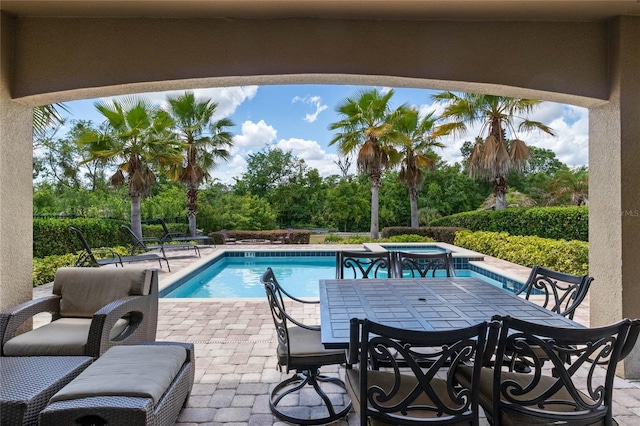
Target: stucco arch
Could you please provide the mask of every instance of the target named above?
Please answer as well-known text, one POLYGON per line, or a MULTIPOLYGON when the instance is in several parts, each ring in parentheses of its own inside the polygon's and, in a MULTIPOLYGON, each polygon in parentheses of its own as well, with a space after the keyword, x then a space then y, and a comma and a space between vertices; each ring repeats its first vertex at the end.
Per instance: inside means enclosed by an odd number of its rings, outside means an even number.
MULTIPOLYGON (((621 213, 639 209, 640 111, 640 16, 626 16, 604 19, 549 21, 508 19, 454 20, 393 18, 301 17, 240 18, 198 17, 181 18, 127 16, 123 17, 11 15, 3 11, 1 24, 0 109, 0 310, 31 298, 31 107, 70 100, 132 93, 214 86, 315 83, 404 86, 481 92, 562 102, 590 108, 590 208, 591 274, 597 277, 591 292, 592 326, 607 323, 625 317, 640 317, 640 287, 636 283, 640 270, 637 254, 640 250, 640 218, 621 213)), ((622 375, 640 378, 640 354, 634 354, 624 364, 622 375)))

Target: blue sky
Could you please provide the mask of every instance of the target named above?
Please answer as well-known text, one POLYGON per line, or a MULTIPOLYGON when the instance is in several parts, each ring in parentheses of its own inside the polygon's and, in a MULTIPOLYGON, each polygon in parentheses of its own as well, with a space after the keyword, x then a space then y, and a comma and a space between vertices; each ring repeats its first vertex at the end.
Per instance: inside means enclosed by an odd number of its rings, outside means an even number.
MULTIPOLYGON (((322 176, 340 173, 334 162, 338 159, 336 147, 327 145, 335 134, 328 129, 330 124, 340 119, 335 110, 336 106, 347 97, 353 96, 366 87, 342 85, 274 85, 200 89, 193 90, 198 98, 211 99, 218 104, 216 119, 228 117, 236 124, 230 130, 234 135, 234 146, 231 150, 232 158, 228 163, 224 163, 211 173, 213 177, 224 183, 233 183, 233 177, 238 177, 245 171, 247 154, 259 152, 269 146, 281 148, 305 160, 309 166, 317 168, 322 176)), ((550 102, 545 102, 529 117, 551 126, 557 133, 557 137, 539 133, 519 134, 519 138, 531 145, 552 150, 561 161, 571 166, 588 164, 588 109, 550 102)), ((424 89, 394 88, 395 93, 391 100, 392 109, 405 103, 415 107, 425 114, 432 111, 438 114, 444 106, 435 102, 430 98, 435 91, 424 89)), ((460 148, 464 140, 473 140, 479 133, 479 129, 471 129, 466 136, 447 137, 441 140, 446 146, 438 153, 449 163, 461 161, 460 148)), ((95 99, 65 102, 70 111, 69 118, 91 120, 98 125, 103 119, 94 107, 95 99)), ((163 106, 168 94, 179 95, 184 91, 139 94, 163 106)), ((378 87, 382 92, 391 89, 387 87, 378 87)), ((100 101, 108 101, 113 98, 104 98, 100 101)))

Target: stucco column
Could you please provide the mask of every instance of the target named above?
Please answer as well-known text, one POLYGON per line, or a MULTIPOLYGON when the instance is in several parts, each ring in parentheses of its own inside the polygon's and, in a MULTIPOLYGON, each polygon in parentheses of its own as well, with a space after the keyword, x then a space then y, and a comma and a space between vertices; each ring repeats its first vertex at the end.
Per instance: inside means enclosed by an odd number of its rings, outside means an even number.
MULTIPOLYGON (((612 23, 610 35, 610 64, 611 92, 609 101, 603 105, 590 109, 589 178, 590 211, 589 215, 590 261, 590 274, 595 277, 590 293, 590 308, 591 326, 605 325, 626 318, 640 318, 640 169, 638 165, 640 158, 640 42, 640 17, 621 17, 612 23)), ((618 374, 626 378, 640 379, 640 344, 636 344, 634 351, 619 367, 618 374)))
POLYGON ((0 95, 0 311, 32 298, 32 246, 33 242, 32 207, 32 108, 13 102, 10 97, 10 86, 12 67, 13 21, 4 15, 1 20, 0 95))

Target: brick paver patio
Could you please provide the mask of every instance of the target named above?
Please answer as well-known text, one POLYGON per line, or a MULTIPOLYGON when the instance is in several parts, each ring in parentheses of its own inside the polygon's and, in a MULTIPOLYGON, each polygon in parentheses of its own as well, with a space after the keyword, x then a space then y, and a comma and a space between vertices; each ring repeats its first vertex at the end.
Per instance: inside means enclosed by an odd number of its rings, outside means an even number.
MULTIPOLYGON (((286 425, 272 415, 269 408, 269 394, 274 385, 290 375, 278 371, 275 353, 277 345, 272 319, 266 299, 238 299, 196 300, 160 299, 160 306, 157 340, 193 342, 195 346, 196 358, 196 371, 195 382, 191 395, 176 424, 181 426, 206 425, 286 425)), ((614 394, 614 416, 620 426, 640 426, 640 383, 617 378, 614 394)), ((195 257, 170 258, 172 272, 160 271, 160 287, 165 286, 178 275, 193 267, 195 262, 204 261, 221 248, 202 247, 202 260, 195 257)), ((484 262, 525 279, 530 269, 496 259, 486 257, 484 262)), ((291 314, 307 323, 319 323, 319 312, 316 308, 290 306, 291 314)), ((585 325, 589 325, 588 300, 576 315, 575 320, 585 325)), ((332 423, 336 425, 359 425, 359 418, 353 411, 346 419, 332 423)), ((51 293, 50 285, 34 288, 34 298, 51 293)), ((324 246, 288 246, 285 248, 302 250, 316 248, 328 248, 324 246)), ((331 374, 341 374, 342 368, 334 367, 322 371, 331 374)), ((245 246, 232 249, 265 249, 265 246, 245 246)), ((148 266, 156 269, 157 262, 148 266)), ((43 319, 35 321, 36 327, 43 319)))

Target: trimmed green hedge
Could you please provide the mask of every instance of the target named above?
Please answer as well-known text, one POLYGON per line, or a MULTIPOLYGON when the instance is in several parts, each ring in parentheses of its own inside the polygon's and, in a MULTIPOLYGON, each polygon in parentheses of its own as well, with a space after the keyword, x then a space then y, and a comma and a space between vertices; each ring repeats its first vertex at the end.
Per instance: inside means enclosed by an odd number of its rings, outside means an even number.
POLYGON ((33 219, 33 256, 40 258, 52 255, 62 255, 76 252, 82 249, 82 245, 76 235, 70 230, 70 226, 78 228, 83 234, 92 248, 122 246, 131 245, 130 238, 120 230, 120 225, 126 223, 111 220, 78 218, 79 219, 33 219))
POLYGON ((462 230, 465 228, 442 226, 432 226, 428 227, 421 227, 417 228, 405 227, 384 227, 381 233, 382 238, 388 238, 403 235, 417 235, 430 238, 438 242, 443 242, 453 244, 457 232, 462 230))
MULTIPOLYGON (((69 229, 72 225, 81 231, 92 248, 123 246, 133 246, 130 236, 119 228, 123 224, 130 226, 130 222, 91 218, 56 219, 33 219, 33 257, 38 258, 54 255, 63 255, 69 253, 74 253, 83 248, 76 235, 69 229)), ((160 237, 164 232, 161 225, 151 225, 143 224, 143 235, 147 237, 160 237)), ((187 232, 187 224, 169 223, 166 225, 171 232, 187 232)))
POLYGON ((462 231, 457 233, 454 244, 458 246, 524 266, 531 267, 538 265, 558 271, 578 275, 588 275, 589 247, 587 242, 572 240, 571 241, 550 239, 533 236, 512 236, 505 232, 482 232, 462 231))
POLYGON ((496 211, 492 210, 477 211, 460 213, 431 221, 430 226, 460 227, 475 231, 506 232, 511 235, 536 236, 544 238, 557 239, 588 241, 588 206, 573 207, 545 207, 523 208, 510 208, 496 211))

